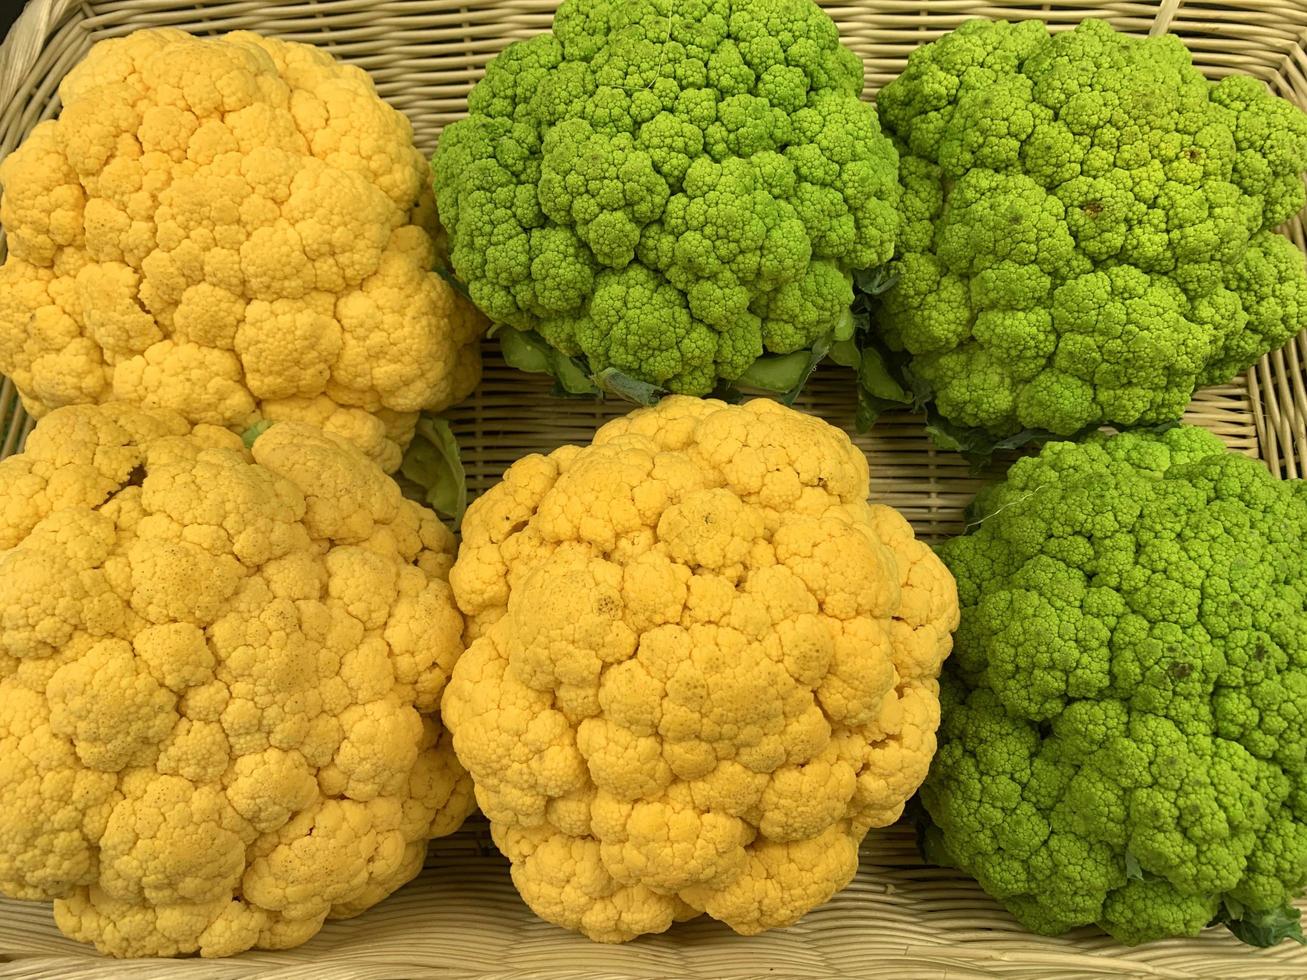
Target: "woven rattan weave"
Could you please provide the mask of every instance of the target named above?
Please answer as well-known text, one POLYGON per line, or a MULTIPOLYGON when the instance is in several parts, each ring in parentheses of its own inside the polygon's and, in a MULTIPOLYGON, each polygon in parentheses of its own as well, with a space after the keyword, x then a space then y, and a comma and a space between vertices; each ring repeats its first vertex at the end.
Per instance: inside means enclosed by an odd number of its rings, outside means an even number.
MULTIPOLYGON (((482 824, 474 820, 460 835, 435 843, 421 878, 360 918, 331 924, 301 949, 216 961, 110 963, 57 934, 47 906, 0 900, 0 978, 173 977, 189 980, 251 976, 329 980, 414 977, 547 978, 753 977, 1016 978, 1047 980, 1100 977, 1307 978, 1307 949, 1289 945, 1253 952, 1216 929, 1194 941, 1172 941, 1126 950, 1091 930, 1055 940, 1029 936, 973 883, 919 863, 910 831, 900 827, 868 838, 859 876, 849 889, 791 929, 742 940, 714 922, 698 921, 625 947, 598 946, 533 919, 518 899, 482 824)), ((464 113, 466 94, 492 56, 510 42, 548 28, 555 0, 324 0, 296 3, 227 2, 179 4, 153 0, 32 0, 0 50, 0 157, 14 148, 38 121, 57 112, 56 84, 96 40, 149 26, 174 26, 201 33, 248 29, 321 46, 370 72, 382 95, 412 119, 419 147, 430 152, 443 125, 464 113)), ((1307 0, 1175 0, 1099 3, 951 0, 863 0, 855 4, 823 2, 846 42, 865 59, 870 93, 900 71, 909 51, 975 16, 1043 19, 1062 27, 1095 15, 1136 34, 1170 31, 1185 39, 1199 67, 1211 77, 1242 71, 1263 79, 1275 91, 1307 108, 1307 0)), ((623 411, 622 405, 550 399, 546 381, 511 371, 488 348, 484 382, 476 394, 452 413, 474 493, 486 488, 516 457, 587 438, 599 422, 623 411)), ((1187 416, 1288 479, 1307 476, 1307 339, 1305 334, 1232 384, 1199 392, 1187 416)), ((961 530, 963 508, 979 483, 963 460, 932 448, 917 418, 896 414, 859 441, 871 455, 874 497, 903 511, 922 535, 933 539, 961 530)), ((799 405, 843 425, 853 417, 847 374, 829 368, 818 373, 799 405)), ((31 425, 7 380, 0 387, 0 457, 16 451, 31 425)), ((1303 246, 1303 224, 1296 220, 1287 231, 1303 246)))

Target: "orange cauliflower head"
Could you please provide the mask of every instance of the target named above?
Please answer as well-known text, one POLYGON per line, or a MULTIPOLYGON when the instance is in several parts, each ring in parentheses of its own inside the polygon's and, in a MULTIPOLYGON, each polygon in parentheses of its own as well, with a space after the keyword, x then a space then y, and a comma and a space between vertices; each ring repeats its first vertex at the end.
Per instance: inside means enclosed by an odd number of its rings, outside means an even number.
POLYGON ((312 421, 354 442, 389 472, 396 468, 420 410, 438 411, 465 396, 476 383, 482 318, 433 271, 435 214, 425 191, 427 171, 406 117, 379 99, 367 75, 315 48, 239 32, 203 40, 174 29, 153 29, 99 42, 60 84, 61 115, 40 124, 0 166, 0 220, 7 233, 9 256, 0 272, 0 372, 11 376, 36 417, 60 405, 122 399, 178 412, 192 422, 242 429, 261 419, 312 421))
POLYGON ((288 948, 313 937, 327 917, 352 916, 379 901, 419 872, 428 839, 455 831, 473 805, 471 786, 437 720, 438 701, 461 646, 462 623, 446 581, 453 538, 428 510, 402 498, 395 484, 353 446, 300 422, 274 424, 248 449, 224 427, 190 424, 172 412, 112 404, 58 408, 38 424, 23 453, 0 463, 0 892, 23 899, 52 900, 61 930, 112 955, 232 954, 251 947, 288 948))
POLYGON ((603 426, 589 445, 521 459, 464 516, 462 549, 449 579, 474 641, 457 665, 443 701, 444 718, 519 890, 538 915, 602 942, 621 942, 705 912, 745 935, 792 923, 851 880, 866 831, 895 821, 928 770, 938 721, 938 674, 959 615, 954 583, 942 564, 893 509, 868 504, 868 462, 842 431, 767 399, 739 406, 675 396, 603 426))

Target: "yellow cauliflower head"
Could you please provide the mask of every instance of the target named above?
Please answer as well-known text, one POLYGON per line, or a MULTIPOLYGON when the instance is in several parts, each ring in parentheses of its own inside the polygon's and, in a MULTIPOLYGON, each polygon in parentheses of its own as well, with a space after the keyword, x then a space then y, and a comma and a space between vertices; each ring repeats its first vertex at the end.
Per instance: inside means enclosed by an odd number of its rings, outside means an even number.
POLYGON ((440 410, 465 396, 476 385, 482 317, 433 271, 435 226, 422 154, 413 146, 410 122, 378 97, 367 74, 311 46, 241 32, 199 39, 176 29, 151 29, 97 43, 60 84, 61 115, 40 124, 0 166, 0 213, 10 252, 0 272, 0 372, 12 376, 30 412, 38 416, 60 405, 121 399, 180 413, 190 421, 241 429, 263 418, 311 421, 353 441, 389 472, 396 468, 420 410, 440 410))
POLYGON ((438 702, 462 645, 462 623, 447 582, 454 541, 449 531, 350 444, 301 422, 275 423, 246 450, 240 438, 222 427, 189 424, 176 413, 113 403, 55 409, 34 430, 23 453, 0 462, 0 892, 24 899, 53 900, 60 929, 113 955, 232 954, 251 947, 282 948, 305 942, 328 917, 353 916, 416 875, 430 838, 455 831, 473 805, 471 785, 438 721, 438 702))
POLYGON ((704 912, 746 935, 791 923, 849 882, 866 830, 894 822, 928 770, 938 721, 938 674, 959 615, 954 583, 943 565, 894 510, 868 504, 868 463, 843 432, 768 399, 737 406, 674 396, 601 427, 591 445, 522 458, 464 516, 462 548, 449 578, 473 639, 442 700, 444 718, 519 890, 538 915, 601 941, 618 943, 704 912))

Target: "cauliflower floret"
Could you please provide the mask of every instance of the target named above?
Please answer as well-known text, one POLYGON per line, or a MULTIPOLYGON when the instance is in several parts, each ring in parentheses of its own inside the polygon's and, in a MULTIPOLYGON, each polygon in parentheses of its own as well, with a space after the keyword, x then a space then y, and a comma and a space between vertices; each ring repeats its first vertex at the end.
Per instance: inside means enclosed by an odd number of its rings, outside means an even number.
POLYGON ((423 162, 406 118, 380 100, 366 74, 314 48, 241 32, 200 40, 175 29, 152 29, 98 43, 61 83, 62 114, 38 126, 0 166, 0 218, 8 235, 9 257, 0 271, 0 371, 13 378, 29 411, 38 417, 58 406, 119 398, 238 431, 263 419, 330 420, 330 430, 352 441, 389 472, 397 468, 420 410, 439 411, 470 393, 479 375, 477 344, 485 320, 432 270, 437 229, 423 162))
POLYGON ((590 446, 524 458, 466 512, 462 552, 449 576, 473 641, 455 669, 442 706, 459 758, 475 778, 479 803, 525 900, 543 917, 603 942, 620 942, 705 912, 745 935, 791 923, 845 885, 856 869, 858 845, 869 828, 892 824, 928 770, 939 716, 937 678, 957 621, 957 598, 950 574, 894 510, 867 504, 867 460, 840 430, 768 400, 737 407, 673 395, 600 429, 590 446))
POLYGON ((349 443, 300 422, 280 422, 256 438, 251 452, 226 428, 190 425, 178 414, 112 403, 55 409, 37 426, 24 453, 0 462, 0 797, 0 891, 23 899, 55 900, 55 918, 64 932, 117 956, 235 953, 250 947, 283 948, 311 938, 327 917, 353 915, 377 902, 418 873, 429 838, 453 832, 473 806, 471 785, 434 713, 462 644, 463 622, 446 581, 454 537, 349 443))

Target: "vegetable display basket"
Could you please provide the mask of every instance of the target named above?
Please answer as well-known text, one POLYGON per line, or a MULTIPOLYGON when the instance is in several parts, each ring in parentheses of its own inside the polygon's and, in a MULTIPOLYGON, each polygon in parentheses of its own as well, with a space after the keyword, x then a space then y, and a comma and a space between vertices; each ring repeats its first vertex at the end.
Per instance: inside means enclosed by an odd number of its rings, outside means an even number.
MULTIPOLYGON (((0 900, 0 977, 304 978, 477 977, 722 977, 1047 978, 1138 977, 1307 978, 1307 949, 1290 943, 1255 951, 1216 928, 1196 939, 1125 948, 1092 929, 1055 939, 1031 936, 969 879, 922 863, 909 826, 872 832, 864 845, 860 872, 848 888, 793 927, 745 940, 706 918, 621 947, 601 946, 537 920, 519 899, 483 821, 475 816, 459 834, 433 843, 423 874, 391 898, 355 919, 331 922, 307 945, 287 952, 251 952, 234 959, 109 961, 57 933, 48 905, 0 900)), ((58 112, 57 84, 95 41, 145 27, 174 26, 200 34, 245 29, 317 45, 371 73, 380 94, 413 121, 418 148, 430 153, 443 126, 464 114, 467 93, 491 58, 510 42, 549 28, 555 0, 330 0, 170 3, 165 0, 32 0, 0 48, 0 158, 14 149, 38 122, 58 112)), ((846 43, 865 60, 869 96, 902 69, 910 51, 974 17, 1046 19, 1056 30, 1096 16, 1134 34, 1173 32, 1186 42, 1198 67, 1213 78, 1240 71, 1263 80, 1277 93, 1307 108, 1307 0, 1089 2, 1022 0, 822 0, 846 43)), ((588 439, 597 425, 630 407, 621 403, 552 398, 548 381, 504 366, 493 341, 486 344, 484 382, 450 417, 464 455, 471 494, 485 490, 517 457, 588 439)), ((1198 392, 1186 416, 1285 478, 1307 477, 1307 333, 1232 383, 1198 392)), ((959 455, 934 449, 918 416, 885 415, 859 443, 870 455, 874 499, 899 509, 928 541, 962 531, 964 508, 983 481, 959 455)), ((820 369, 797 404, 839 425, 852 426, 855 389, 843 368, 820 369)), ((10 381, 0 380, 0 457, 17 452, 32 425, 10 381)), ((1305 228, 1295 219, 1287 233, 1302 247, 1305 228)))

